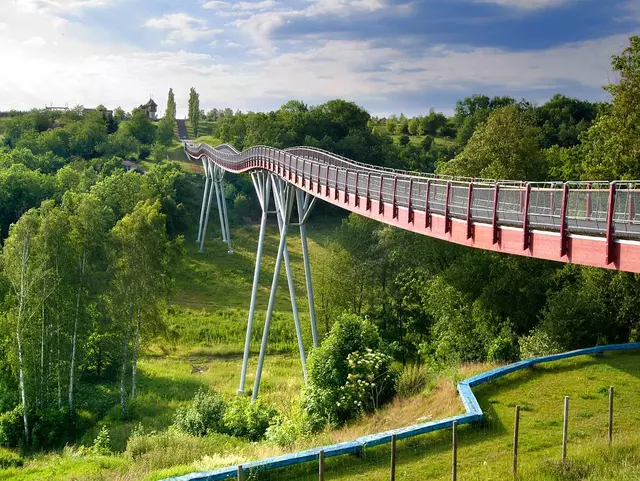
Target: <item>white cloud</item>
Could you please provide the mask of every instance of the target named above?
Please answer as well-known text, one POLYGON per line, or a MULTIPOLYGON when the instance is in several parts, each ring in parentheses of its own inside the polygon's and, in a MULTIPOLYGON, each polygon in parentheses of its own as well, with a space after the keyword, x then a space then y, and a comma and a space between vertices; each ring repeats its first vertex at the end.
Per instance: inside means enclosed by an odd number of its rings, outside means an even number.
POLYGON ((257 63, 266 78, 279 78, 287 82, 266 90, 265 95, 280 96, 284 90, 289 98, 321 98, 384 99, 392 95, 404 95, 423 92, 426 85, 432 91, 444 91, 459 90, 464 93, 493 87, 508 92, 559 89, 568 83, 580 84, 586 87, 597 88, 608 82, 610 56, 627 43, 627 34, 536 51, 514 52, 493 48, 454 48, 446 46, 427 48, 419 55, 408 55, 398 48, 378 47, 366 41, 329 41, 320 47, 296 53, 289 53, 257 63))
POLYGON ((77 12, 83 9, 97 7, 105 6, 109 4, 114 3, 119 0, 14 0, 14 2, 19 9, 26 12, 77 12))
POLYGON ((576 0, 472 0, 476 3, 494 4, 506 7, 522 10, 536 10, 560 7, 576 0))
POLYGON ((250 35, 261 45, 268 42, 271 32, 295 19, 304 18, 313 18, 323 16, 347 17, 351 15, 378 11, 384 9, 397 12, 406 13, 410 8, 410 3, 395 5, 389 4, 389 0, 308 0, 309 5, 302 9, 275 10, 256 13, 247 18, 238 19, 230 23, 240 28, 250 35))
POLYGON ((167 30, 168 34, 164 43, 191 42, 201 39, 209 38, 223 31, 219 29, 209 29, 203 20, 193 17, 185 13, 176 13, 172 14, 167 14, 161 17, 152 18, 146 21, 144 26, 151 28, 163 30, 167 30))
POLYGON ((371 12, 382 9, 388 6, 386 0, 313 0, 311 5, 303 11, 304 15, 310 17, 321 15, 335 15, 344 16, 356 12, 371 12))
POLYGON ((0 31, 4 30, 8 28, 8 24, 1 22, 0 23, 0 31))
POLYGON ((33 37, 23 42, 24 45, 33 46, 42 46, 47 44, 47 42, 41 37, 33 37))
MULTIPOLYGON (((560 90, 567 85, 596 88, 609 82, 611 56, 628 44, 628 34, 620 35, 536 51, 510 51, 498 48, 459 47, 450 45, 426 46, 417 38, 396 38, 404 46, 396 48, 365 41, 326 41, 315 39, 311 48, 306 41, 295 45, 296 51, 283 54, 260 45, 270 56, 257 57, 251 63, 238 61, 235 54, 224 60, 211 55, 184 51, 146 51, 119 43, 113 45, 101 43, 74 23, 57 28, 51 24, 52 14, 26 14, 11 10, 12 4, 0 0, 0 18, 10 26, 1 33, 0 56, 6 65, 20 65, 21 69, 5 69, 0 77, 0 110, 36 108, 48 103, 120 106, 130 109, 147 100, 150 93, 162 105, 169 87, 173 85, 180 115, 186 111, 189 88, 194 86, 201 95, 203 108, 212 108, 221 99, 233 99, 233 109, 252 110, 267 105, 275 106, 290 98, 301 98, 311 103, 338 97, 357 101, 366 107, 369 102, 383 102, 395 96, 423 95, 426 89, 434 93, 459 91, 461 96, 480 91, 496 90, 519 97, 521 92, 560 90), (34 35, 33 31, 48 43, 36 47, 24 45, 34 35)), ((188 16, 151 19, 152 27, 170 33, 184 29, 208 30, 206 23, 188 16)), ((226 38, 218 40, 218 46, 237 47, 226 38)), ((264 30, 269 30, 269 22, 265 22, 264 30)), ((430 107, 417 105, 417 109, 430 107)))
POLYGON ((203 8, 210 9, 228 9, 244 11, 265 10, 276 6, 277 2, 273 0, 264 0, 256 2, 248 2, 244 1, 232 3, 225 1, 214 0, 203 4, 203 8))

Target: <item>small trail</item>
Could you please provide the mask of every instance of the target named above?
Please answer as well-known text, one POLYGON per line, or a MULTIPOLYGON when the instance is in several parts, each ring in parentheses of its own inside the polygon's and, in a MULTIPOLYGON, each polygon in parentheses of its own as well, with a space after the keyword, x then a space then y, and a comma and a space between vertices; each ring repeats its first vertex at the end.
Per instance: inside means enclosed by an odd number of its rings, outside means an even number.
POLYGON ((186 125, 186 120, 182 119, 177 119, 176 121, 178 132, 178 136, 179 140, 184 140, 188 139, 188 133, 186 125))

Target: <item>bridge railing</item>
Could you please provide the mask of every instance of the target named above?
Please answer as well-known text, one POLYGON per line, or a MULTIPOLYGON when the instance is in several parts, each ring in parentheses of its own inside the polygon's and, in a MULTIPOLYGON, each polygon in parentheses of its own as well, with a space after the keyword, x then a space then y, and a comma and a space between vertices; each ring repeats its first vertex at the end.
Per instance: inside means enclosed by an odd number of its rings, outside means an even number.
POLYGON ((186 144, 185 150, 193 157, 207 156, 228 170, 241 171, 253 168, 269 168, 294 181, 298 179, 352 195, 389 203, 397 207, 438 214, 469 221, 530 229, 550 230, 565 235, 569 233, 615 238, 640 239, 640 218, 638 214, 640 199, 640 182, 615 182, 525 183, 521 181, 461 178, 402 171, 360 163, 316 148, 298 147, 282 150, 266 146, 256 146, 239 153, 218 150, 205 144, 198 145, 186 144))

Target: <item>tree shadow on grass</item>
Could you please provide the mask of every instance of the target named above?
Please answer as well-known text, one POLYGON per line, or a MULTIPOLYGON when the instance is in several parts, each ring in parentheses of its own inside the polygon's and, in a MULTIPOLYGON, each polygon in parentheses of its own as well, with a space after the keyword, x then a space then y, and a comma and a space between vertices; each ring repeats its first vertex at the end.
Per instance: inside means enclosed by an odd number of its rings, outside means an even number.
POLYGON ((627 351, 608 353, 604 353, 603 357, 600 361, 615 369, 626 373, 636 378, 640 378, 640 350, 630 350, 632 351, 627 351))

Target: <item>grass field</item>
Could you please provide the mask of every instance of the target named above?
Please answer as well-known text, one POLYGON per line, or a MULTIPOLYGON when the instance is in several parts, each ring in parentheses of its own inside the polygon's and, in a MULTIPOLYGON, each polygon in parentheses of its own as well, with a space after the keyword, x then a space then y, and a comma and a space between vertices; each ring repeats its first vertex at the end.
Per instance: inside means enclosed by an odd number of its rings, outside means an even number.
MULTIPOLYGON (((607 354, 602 358, 583 357, 557 362, 514 374, 475 389, 480 404, 487 416, 485 423, 459 428, 458 468, 459 479, 482 480, 510 480, 514 405, 522 406, 519 452, 521 480, 640 480, 640 353, 607 354), (562 431, 562 404, 564 395, 571 396, 568 455, 571 464, 559 465, 562 431), (614 446, 606 447, 607 391, 609 384, 616 387, 614 446)), ((167 433, 149 437, 150 445, 142 455, 90 456, 68 449, 57 455, 40 456, 27 461, 25 468, 0 471, 0 479, 157 480, 167 476, 214 468, 283 453, 284 449, 263 443, 255 444, 223 437, 193 438, 167 433)), ((182 361, 168 356, 147 357, 141 367, 145 376, 141 386, 157 419, 169 419, 169 413, 201 385, 213 385, 231 397, 236 386, 239 360, 232 357, 200 356, 193 354, 182 361), (172 399, 164 408, 162 399, 172 399), (156 399, 156 406, 151 406, 150 399, 156 399)), ((487 365, 472 365, 453 370, 432 383, 424 393, 408 400, 398 400, 380 412, 359 420, 340 430, 304 439, 286 452, 351 439, 363 434, 456 414, 463 410, 454 387, 456 381, 491 367, 487 365)), ((425 479, 450 480, 450 432, 442 432, 398 442, 396 479, 416 481, 425 479)), ((326 460, 326 479, 374 481, 388 479, 389 445, 365 450, 361 458, 346 456, 326 460)), ((268 356, 262 393, 271 402, 282 403, 296 392, 301 382, 297 360, 291 355, 268 356)), ((317 465, 311 464, 266 473, 258 479, 281 480, 317 480, 317 465)))

